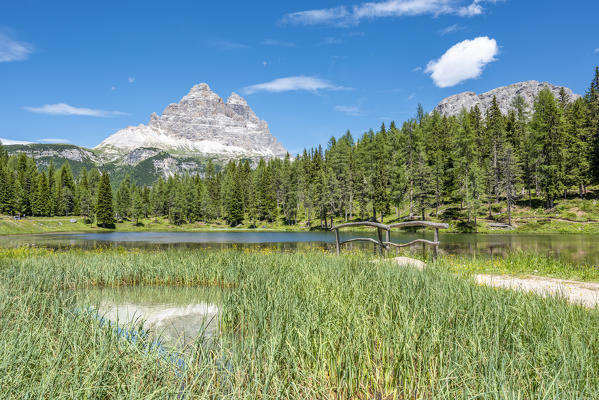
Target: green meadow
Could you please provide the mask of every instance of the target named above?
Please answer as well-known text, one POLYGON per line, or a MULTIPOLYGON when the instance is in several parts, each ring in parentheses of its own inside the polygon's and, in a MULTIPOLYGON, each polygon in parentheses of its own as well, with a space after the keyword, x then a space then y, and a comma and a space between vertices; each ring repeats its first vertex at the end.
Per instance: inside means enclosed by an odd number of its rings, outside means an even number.
MULTIPOLYGON (((59 252, 23 248, 0 251, 0 384, 5 398, 228 398, 232 399, 319 398, 357 399, 458 398, 596 398, 599 394, 599 311, 568 304, 564 300, 478 286, 465 274, 457 274, 448 265, 455 265, 455 259, 440 259, 422 272, 385 262, 376 263, 362 254, 346 254, 340 257, 318 252, 295 254, 263 252, 170 250, 157 252, 112 250, 59 252), (147 336, 133 342, 118 334, 112 327, 99 323, 85 302, 85 289, 128 287, 132 286, 166 286, 188 290, 211 287, 222 291, 219 319, 221 334, 210 343, 200 339, 181 356, 184 364, 178 366, 154 348, 147 336)), ((515 254, 504 268, 515 272, 532 267, 525 254, 515 254)))

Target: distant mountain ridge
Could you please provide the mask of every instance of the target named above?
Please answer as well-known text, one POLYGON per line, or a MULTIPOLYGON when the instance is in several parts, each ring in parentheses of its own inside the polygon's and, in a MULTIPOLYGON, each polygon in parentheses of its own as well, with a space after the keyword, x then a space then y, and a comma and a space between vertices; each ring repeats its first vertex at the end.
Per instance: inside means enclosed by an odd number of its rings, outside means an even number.
POLYGON ((158 178, 187 173, 192 174, 202 173, 207 162, 211 160, 218 166, 232 160, 248 160, 255 164, 262 158, 283 158, 287 152, 270 132, 266 122, 259 119, 243 98, 235 93, 231 94, 225 103, 205 82, 192 87, 188 94, 178 102, 167 106, 161 116, 151 113, 149 124, 127 127, 108 137, 93 149, 67 144, 46 144, 0 139, 9 153, 14 154, 24 152, 36 159, 43 169, 52 161, 58 166, 68 160, 76 174, 82 168, 102 167, 117 178, 129 173, 138 184, 151 184, 158 178))
POLYGON ((140 161, 152 152, 138 151, 140 149, 155 149, 190 156, 219 156, 225 159, 243 158, 282 157, 287 153, 284 147, 271 135, 266 122, 259 119, 244 99, 235 93, 231 94, 225 103, 205 82, 192 87, 188 94, 177 103, 173 103, 167 106, 161 116, 153 113, 148 124, 128 127, 117 132, 100 143, 95 149, 103 153, 105 157, 112 161, 125 157, 128 161, 140 161), (135 155, 129 153, 135 150, 135 155))
MULTIPOLYGON (((558 86, 545 82, 540 82, 531 80, 497 88, 479 95, 473 92, 465 92, 450 96, 444 99, 436 106, 434 110, 445 116, 459 115, 463 108, 468 111, 472 108, 478 105, 484 115, 491 104, 493 97, 496 97, 498 105, 503 114, 507 114, 512 107, 512 103, 517 96, 521 96, 531 111, 538 93, 545 89, 549 89, 557 99, 561 90, 562 86, 558 86)), ((580 97, 567 87, 563 87, 571 102, 580 97)))

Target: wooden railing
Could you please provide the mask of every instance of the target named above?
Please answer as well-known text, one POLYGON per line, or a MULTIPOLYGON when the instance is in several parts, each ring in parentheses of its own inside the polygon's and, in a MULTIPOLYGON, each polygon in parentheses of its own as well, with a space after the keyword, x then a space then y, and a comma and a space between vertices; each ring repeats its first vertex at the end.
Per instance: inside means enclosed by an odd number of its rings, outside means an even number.
POLYGON ((423 221, 411 221, 391 224, 387 225, 376 222, 365 222, 356 222, 346 223, 332 227, 331 230, 335 230, 336 238, 336 251, 338 256, 340 253, 341 245, 348 243, 361 241, 366 242, 371 242, 378 247, 380 255, 384 251, 388 251, 391 247, 400 248, 410 246, 419 243, 427 244, 433 246, 435 258, 438 252, 439 240, 439 229, 445 229, 449 228, 448 224, 423 221), (422 239, 416 239, 407 243, 393 243, 390 239, 390 231, 394 228, 404 228, 407 227, 422 227, 434 229, 434 237, 433 241, 422 239), (341 242, 339 230, 343 228, 364 226, 377 228, 378 240, 370 238, 354 238, 342 241, 341 242), (383 232, 385 232, 385 238, 383 241, 383 232))

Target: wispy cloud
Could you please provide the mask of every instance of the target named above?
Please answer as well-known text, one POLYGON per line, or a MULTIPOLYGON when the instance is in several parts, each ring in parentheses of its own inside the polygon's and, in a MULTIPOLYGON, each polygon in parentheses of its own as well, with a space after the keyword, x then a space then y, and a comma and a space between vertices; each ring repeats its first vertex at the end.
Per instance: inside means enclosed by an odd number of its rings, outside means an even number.
POLYGON ((435 85, 442 88, 454 86, 466 80, 479 77, 487 64, 496 60, 495 56, 498 54, 499 50, 495 40, 487 37, 478 37, 472 40, 465 40, 456 44, 446 51, 439 59, 430 61, 427 66, 425 72, 430 73, 435 85))
POLYGON ((337 105, 333 108, 337 111, 353 116, 360 116, 364 114, 362 112, 358 107, 354 106, 347 106, 337 105))
POLYGON ((303 91, 316 92, 323 90, 332 91, 351 89, 334 84, 329 81, 314 77, 306 76, 301 76, 296 76, 280 78, 267 82, 248 86, 242 89, 243 94, 251 94, 262 91, 271 92, 303 91))
POLYGON ((205 44, 209 46, 226 50, 243 49, 248 49, 249 47, 248 45, 224 39, 209 39, 204 41, 205 44))
POLYGON ((296 43, 275 39, 266 39, 262 41, 262 44, 268 46, 287 47, 294 47, 296 43))
POLYGON ((447 27, 443 29, 439 32, 442 36, 460 31, 466 28, 458 24, 454 24, 452 25, 447 27))
POLYGON ((4 145, 17 145, 32 144, 32 142, 15 140, 0 138, 0 143, 4 145))
POLYGON ((129 77, 128 80, 129 83, 131 84, 135 82, 135 78, 133 77, 129 77))
POLYGON ((594 53, 599 53, 599 48, 595 48, 594 51, 594 53))
POLYGON ((317 9, 295 12, 284 15, 280 22, 286 24, 312 25, 329 24, 340 26, 350 26, 359 24, 364 19, 370 20, 385 17, 418 16, 427 15, 436 16, 448 14, 465 17, 469 17, 482 14, 484 10, 482 3, 487 2, 496 2, 496 0, 385 0, 387 1, 367 2, 351 6, 340 6, 332 8, 317 9))
POLYGON ((41 139, 38 141, 45 143, 53 143, 66 144, 71 143, 69 140, 61 138, 43 138, 45 139, 41 139))
POLYGON ((7 34, 0 32, 0 63, 5 62, 9 62, 26 60, 33 51, 33 47, 31 44, 24 42, 15 40, 7 34))
POLYGON ((76 116, 108 117, 129 115, 130 114, 118 111, 108 111, 96 109, 74 107, 64 103, 59 103, 55 104, 49 104, 38 107, 22 107, 26 110, 35 113, 51 115, 76 116))
POLYGON ((415 93, 411 93, 408 97, 408 100, 412 100, 414 99, 416 95, 415 93))
POLYGON ((418 66, 414 68, 410 71, 414 72, 417 72, 422 71, 423 68, 420 66, 418 66))
POLYGON ((333 37, 328 37, 324 38, 321 44, 330 45, 332 45, 341 44, 345 42, 341 39, 333 37))

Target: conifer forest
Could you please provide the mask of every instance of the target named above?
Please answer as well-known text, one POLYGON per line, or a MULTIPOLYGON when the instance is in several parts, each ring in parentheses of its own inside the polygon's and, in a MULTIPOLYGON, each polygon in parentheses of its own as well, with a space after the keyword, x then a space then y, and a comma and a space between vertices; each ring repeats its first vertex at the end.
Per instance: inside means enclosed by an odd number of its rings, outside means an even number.
POLYGON ((493 216, 495 205, 501 202, 506 207, 507 223, 511 223, 511 208, 515 203, 550 209, 561 199, 576 196, 587 200, 589 187, 599 183, 599 67, 584 97, 571 101, 564 90, 557 99, 547 90, 540 92, 532 108, 528 108, 521 97, 517 97, 507 115, 502 114, 495 100, 484 115, 478 107, 464 111, 458 117, 445 117, 435 112, 427 113, 419 106, 414 117, 399 125, 393 122, 355 137, 349 131, 339 138, 331 137, 325 149, 321 146, 307 150, 293 158, 263 160, 252 166, 248 160, 232 161, 223 166, 208 162, 202 175, 177 175, 160 179, 150 186, 137 186, 128 176, 119 182, 110 182, 109 174, 96 169, 84 170, 74 177, 69 164, 40 166, 24 152, 10 157, 0 146, 0 213, 18 216, 82 216, 91 223, 109 227, 117 220, 138 221, 142 218, 167 217, 174 224, 201 221, 224 221, 233 227, 243 223, 252 226, 277 220, 288 225, 320 220, 320 227, 327 228, 333 217, 347 220, 381 219, 385 217, 426 219, 439 218, 444 205, 457 204, 460 212, 457 217, 464 223, 476 226, 477 217, 493 216))

